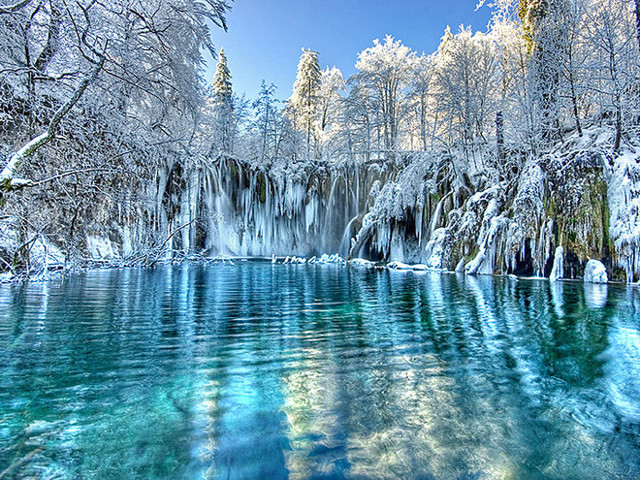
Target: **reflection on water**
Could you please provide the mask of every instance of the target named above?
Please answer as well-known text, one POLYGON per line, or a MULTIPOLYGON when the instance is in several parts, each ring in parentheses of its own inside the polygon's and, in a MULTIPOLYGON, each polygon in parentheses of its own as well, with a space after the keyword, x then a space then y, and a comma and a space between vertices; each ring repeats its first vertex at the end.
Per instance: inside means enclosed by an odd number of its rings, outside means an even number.
POLYGON ((0 288, 0 478, 178 479, 379 478, 495 479, 518 478, 640 478, 640 293, 632 288, 490 278, 387 272, 365 272, 325 266, 288 266, 246 262, 239 265, 98 271, 57 283, 0 288))

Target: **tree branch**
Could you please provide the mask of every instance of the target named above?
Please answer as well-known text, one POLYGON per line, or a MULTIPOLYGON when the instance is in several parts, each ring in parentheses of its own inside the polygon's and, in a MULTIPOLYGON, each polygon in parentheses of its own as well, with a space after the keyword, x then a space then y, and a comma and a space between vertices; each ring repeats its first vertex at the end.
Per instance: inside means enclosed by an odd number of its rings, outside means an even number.
POLYGON ((29 187, 35 187, 66 177, 79 174, 101 172, 114 172, 114 168, 93 168, 89 169, 82 169, 65 172, 60 173, 35 182, 27 179, 12 179, 10 183, 10 190, 16 190, 29 187))
POLYGON ((0 6, 0 14, 6 14, 13 13, 21 9, 27 5, 32 1, 30 0, 21 0, 16 3, 12 5, 2 6, 0 6))
POLYGON ((94 68, 79 84, 70 99, 66 102, 56 111, 45 132, 26 143, 23 147, 9 155, 8 161, 0 173, 0 191, 10 189, 13 177, 23 161, 32 155, 39 149, 51 141, 54 137, 64 116, 72 109, 79 100, 88 86, 96 78, 104 63, 104 55, 94 68))

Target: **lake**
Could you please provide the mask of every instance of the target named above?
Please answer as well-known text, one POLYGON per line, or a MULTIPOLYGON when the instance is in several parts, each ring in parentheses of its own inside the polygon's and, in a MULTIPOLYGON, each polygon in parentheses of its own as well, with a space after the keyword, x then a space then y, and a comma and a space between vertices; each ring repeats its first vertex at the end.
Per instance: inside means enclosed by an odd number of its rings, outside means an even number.
POLYGON ((0 478, 85 479, 307 479, 573 479, 640 478, 640 288, 447 274, 362 270, 329 265, 279 265, 250 261, 230 264, 93 271, 53 282, 0 287, 0 478))

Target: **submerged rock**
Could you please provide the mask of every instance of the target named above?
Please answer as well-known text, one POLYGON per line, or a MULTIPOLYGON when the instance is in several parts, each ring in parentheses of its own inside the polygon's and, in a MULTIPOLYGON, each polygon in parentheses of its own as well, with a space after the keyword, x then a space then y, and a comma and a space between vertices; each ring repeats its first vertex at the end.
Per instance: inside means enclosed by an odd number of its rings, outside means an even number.
POLYGON ((395 261, 387 264, 387 268, 394 270, 412 270, 412 266, 399 261, 395 261))
POLYGON ((362 258, 355 258, 349 261, 349 265, 360 268, 375 268, 376 265, 375 262, 370 261, 362 258))
POLYGON ((406 271, 410 270, 415 271, 426 271, 431 269, 427 265, 421 264, 408 264, 398 261, 394 261, 396 262, 391 262, 387 264, 387 268, 394 270, 399 270, 406 271))
POLYGON ((42 420, 37 420, 27 426, 24 430, 24 434, 30 437, 34 436, 38 436, 50 433, 57 428, 57 422, 50 422, 42 420))
POLYGON ((608 277, 605 266, 599 261, 591 259, 587 263, 584 274, 584 283, 598 283, 600 284, 608 282, 608 277))

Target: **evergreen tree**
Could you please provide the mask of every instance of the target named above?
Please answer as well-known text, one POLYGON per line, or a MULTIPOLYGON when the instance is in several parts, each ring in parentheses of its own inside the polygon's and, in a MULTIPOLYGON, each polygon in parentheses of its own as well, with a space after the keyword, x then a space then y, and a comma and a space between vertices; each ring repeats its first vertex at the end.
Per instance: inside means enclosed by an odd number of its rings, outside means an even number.
POLYGON ((319 65, 317 52, 310 50, 304 49, 299 61, 297 76, 293 90, 293 94, 289 101, 292 120, 298 129, 302 130, 306 135, 306 141, 307 155, 310 154, 312 139, 317 136, 317 123, 320 107, 320 102, 319 98, 320 94, 322 75, 319 65))
POLYGON ((232 91, 231 75, 227 63, 227 58, 222 47, 219 54, 219 61, 213 79, 211 90, 212 94, 211 98, 213 121, 213 138, 212 151, 217 148, 220 153, 231 154, 233 150, 233 140, 235 132, 233 89, 232 91))

